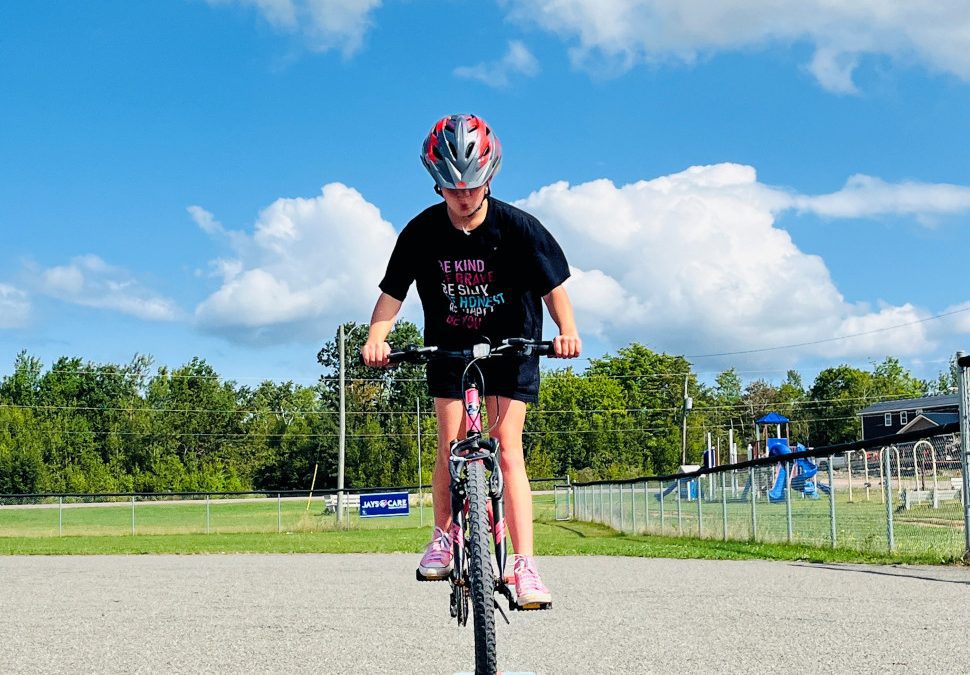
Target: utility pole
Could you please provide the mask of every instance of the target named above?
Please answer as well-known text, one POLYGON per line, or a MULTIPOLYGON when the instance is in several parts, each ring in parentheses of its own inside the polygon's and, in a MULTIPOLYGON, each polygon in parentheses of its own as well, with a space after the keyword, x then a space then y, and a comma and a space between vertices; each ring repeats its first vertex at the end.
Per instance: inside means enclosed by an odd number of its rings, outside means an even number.
POLYGON ((339 423, 338 468, 337 486, 338 490, 337 499, 337 524, 342 526, 344 518, 344 495, 346 427, 345 394, 345 335, 343 322, 339 325, 338 343, 339 365, 339 423))
POLYGON ((686 465, 687 425, 687 419, 689 411, 692 409, 692 400, 688 395, 688 382, 689 374, 685 374, 684 393, 684 399, 682 417, 682 465, 686 465))
POLYGON ((416 420, 417 442, 417 453, 418 475, 419 495, 418 506, 419 510, 420 524, 423 528, 424 524, 423 493, 422 458, 421 457, 422 448, 421 429, 421 417, 420 396, 416 400, 416 420))

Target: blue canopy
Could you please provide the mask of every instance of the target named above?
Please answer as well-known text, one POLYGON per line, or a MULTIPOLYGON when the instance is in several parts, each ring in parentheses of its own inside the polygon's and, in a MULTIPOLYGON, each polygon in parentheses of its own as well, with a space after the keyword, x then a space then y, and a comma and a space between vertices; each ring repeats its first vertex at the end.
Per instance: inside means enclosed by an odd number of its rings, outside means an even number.
POLYGON ((791 420, 775 412, 771 412, 756 421, 756 424, 782 424, 787 423, 791 420))

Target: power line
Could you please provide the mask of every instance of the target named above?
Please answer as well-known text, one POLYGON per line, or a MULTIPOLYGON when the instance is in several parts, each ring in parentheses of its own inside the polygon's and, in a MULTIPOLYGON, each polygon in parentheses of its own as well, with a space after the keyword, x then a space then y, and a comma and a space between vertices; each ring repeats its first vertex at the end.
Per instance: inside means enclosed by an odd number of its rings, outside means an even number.
POLYGON ((770 347, 738 351, 686 356, 687 359, 696 359, 750 354, 809 346, 839 341, 884 332, 927 322, 970 311, 970 307, 964 308, 926 318, 862 332, 829 338, 799 343, 770 347))

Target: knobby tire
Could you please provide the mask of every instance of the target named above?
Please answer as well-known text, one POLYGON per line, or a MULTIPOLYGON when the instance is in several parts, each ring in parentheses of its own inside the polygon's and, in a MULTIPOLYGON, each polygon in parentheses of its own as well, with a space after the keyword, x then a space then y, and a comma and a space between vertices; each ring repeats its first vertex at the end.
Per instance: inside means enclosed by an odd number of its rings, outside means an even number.
POLYGON ((494 592, 495 586, 489 542, 487 503, 487 483, 484 466, 481 462, 470 462, 467 466, 467 494, 469 503, 468 522, 469 532, 468 551, 469 573, 474 624, 476 663, 476 675, 494 675, 497 671, 497 662, 494 607, 494 592))

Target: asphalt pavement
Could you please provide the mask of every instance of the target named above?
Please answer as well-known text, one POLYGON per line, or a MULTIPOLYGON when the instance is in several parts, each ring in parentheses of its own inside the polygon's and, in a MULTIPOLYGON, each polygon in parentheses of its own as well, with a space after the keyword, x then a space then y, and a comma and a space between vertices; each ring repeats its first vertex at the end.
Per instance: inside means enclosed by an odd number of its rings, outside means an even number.
MULTIPOLYGON (((0 673, 449 673, 473 671, 472 625, 460 628, 449 619, 447 584, 414 581, 415 555, 298 555, 0 557, 0 673)), ((551 611, 510 613, 510 627, 499 621, 500 667, 507 672, 564 673, 683 673, 692 672, 783 673, 970 672, 970 568, 840 565, 752 561, 736 562, 592 557, 540 558, 540 569, 555 598, 551 611)))

